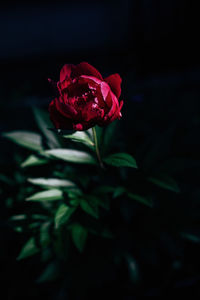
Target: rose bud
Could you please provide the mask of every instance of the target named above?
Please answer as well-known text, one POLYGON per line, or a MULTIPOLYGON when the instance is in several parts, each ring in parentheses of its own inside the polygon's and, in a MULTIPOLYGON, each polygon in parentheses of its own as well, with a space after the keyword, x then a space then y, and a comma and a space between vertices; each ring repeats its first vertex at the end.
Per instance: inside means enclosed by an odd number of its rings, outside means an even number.
POLYGON ((49 108, 50 118, 57 129, 71 129, 79 131, 88 129, 96 125, 103 126, 113 122, 116 118, 121 119, 121 109, 124 101, 119 102, 119 98, 121 93, 121 79, 119 74, 114 74, 104 79, 102 77, 100 73, 92 66, 85 62, 81 63, 77 65, 65 64, 60 73, 60 81, 57 82, 58 96, 50 103, 49 108))

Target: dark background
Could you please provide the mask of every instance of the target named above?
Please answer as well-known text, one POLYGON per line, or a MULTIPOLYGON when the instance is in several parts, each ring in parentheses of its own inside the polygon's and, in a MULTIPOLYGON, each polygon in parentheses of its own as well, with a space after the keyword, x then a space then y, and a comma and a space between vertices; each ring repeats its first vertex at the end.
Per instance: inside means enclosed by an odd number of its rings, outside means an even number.
MULTIPOLYGON (((77 64, 84 60, 95 66, 105 77, 113 73, 119 73, 122 78, 122 96, 124 103, 122 124, 124 140, 128 151, 136 157, 142 170, 156 169, 160 167, 160 162, 164 162, 168 159, 176 159, 172 169, 179 163, 179 171, 171 171, 182 189, 182 195, 175 197, 167 194, 165 201, 170 200, 151 220, 155 220, 154 226, 161 226, 160 234, 161 244, 150 238, 145 252, 143 247, 138 246, 138 253, 142 253, 141 257, 149 256, 149 262, 143 265, 143 285, 132 292, 130 285, 121 297, 129 300, 136 294, 144 296, 195 293, 199 295, 198 285, 200 280, 199 259, 199 190, 198 171, 200 118, 199 113, 200 80, 199 41, 199 13, 197 1, 175 0, 158 1, 154 0, 92 1, 60 1, 52 2, 42 1, 18 1, 14 3, 10 1, 1 4, 0 15, 0 128, 1 132, 18 129, 28 130, 34 128, 31 106, 47 107, 54 93, 47 80, 49 78, 58 80, 60 68, 66 63, 77 64), (180 243, 172 233, 175 226, 181 226, 186 230, 190 230, 198 236, 196 242, 180 243), (152 152, 155 146, 157 149, 156 160, 153 153, 150 164, 145 155, 152 152), (168 139, 165 135, 171 128, 175 129, 168 139)), ((19 264, 14 261, 20 247, 18 237, 4 224, 10 213, 2 199, 1 208, 1 258, 3 283, 8 284, 8 300, 20 297, 41 296, 50 297, 49 286, 39 287, 34 283, 34 277, 37 272, 37 262, 19 264)), ((13 147, 1 138, 1 151, 0 164, 3 172, 12 167, 11 160, 13 147)), ((146 240, 149 234, 139 229, 138 236, 141 232, 146 240)))

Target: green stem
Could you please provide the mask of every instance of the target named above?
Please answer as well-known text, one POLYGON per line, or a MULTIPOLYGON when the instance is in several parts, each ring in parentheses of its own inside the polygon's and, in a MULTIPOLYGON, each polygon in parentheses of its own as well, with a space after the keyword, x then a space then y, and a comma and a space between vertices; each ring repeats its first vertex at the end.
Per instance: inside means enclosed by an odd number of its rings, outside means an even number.
POLYGON ((95 127, 92 127, 93 136, 95 147, 95 149, 99 163, 102 169, 106 169, 105 168, 101 159, 100 153, 98 145, 98 141, 95 127))

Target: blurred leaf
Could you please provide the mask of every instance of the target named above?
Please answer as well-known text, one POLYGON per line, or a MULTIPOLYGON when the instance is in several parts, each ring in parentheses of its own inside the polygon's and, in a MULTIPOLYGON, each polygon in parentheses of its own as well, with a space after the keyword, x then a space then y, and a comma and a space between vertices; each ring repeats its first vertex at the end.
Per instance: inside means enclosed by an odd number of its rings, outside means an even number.
POLYGON ((48 163, 48 160, 46 159, 40 158, 34 155, 30 155, 21 165, 21 167, 25 167, 36 166, 46 164, 48 163))
POLYGON ((88 234, 88 232, 86 228, 85 228, 81 225, 77 223, 74 224, 70 226, 71 230, 72 236, 73 241, 77 249, 81 252, 84 250, 85 245, 88 234))
POLYGON ((149 199, 145 197, 141 196, 137 194, 135 194, 128 192, 127 195, 128 197, 137 201, 150 207, 154 206, 153 205, 152 200, 149 199))
POLYGON ((32 214, 31 217, 33 220, 43 220, 43 221, 47 219, 48 217, 46 215, 36 214, 32 214))
POLYGON ((89 197, 85 199, 84 198, 80 200, 80 205, 83 210, 84 211, 88 214, 96 218, 96 220, 99 216, 98 211, 98 206, 96 200, 96 198, 91 197, 90 199, 89 197))
POLYGON ((47 222, 43 223, 40 227, 40 243, 42 247, 46 247, 50 242, 51 241, 49 231, 51 223, 50 222, 47 222))
POLYGON ((24 214, 20 215, 17 215, 11 216, 9 220, 12 221, 21 221, 26 219, 28 217, 24 214))
POLYGON ((103 187, 103 185, 98 187, 93 191, 98 194, 100 193, 100 194, 104 193, 102 194, 106 193, 104 194, 111 193, 116 189, 114 187, 110 186, 108 186, 104 185, 103 187))
POLYGON ((59 159, 70 162, 77 163, 96 164, 96 162, 94 158, 89 154, 85 152, 71 149, 52 149, 54 150, 49 150, 45 151, 46 154, 51 156, 51 157, 59 159))
POLYGON ((109 198, 107 193, 103 193, 103 195, 100 194, 102 193, 99 193, 97 189, 95 189, 95 193, 93 194, 88 195, 84 195, 85 199, 88 199, 90 202, 107 210, 110 208, 110 198, 109 198))
POLYGON ((96 227, 96 229, 92 228, 88 228, 88 231, 93 234, 98 236, 102 236, 101 237, 110 239, 114 238, 114 236, 112 232, 106 228, 97 229, 96 227))
POLYGON ((21 146, 29 149, 35 151, 41 151, 43 150, 42 143, 42 139, 40 135, 36 133, 32 132, 24 131, 15 131, 11 132, 8 132, 3 134, 3 136, 7 138, 21 146))
POLYGON ((119 197, 126 192, 126 189, 124 187, 118 186, 120 187, 115 188, 113 195, 113 198, 115 198, 119 197))
POLYGON ((103 159, 103 161, 110 165, 118 167, 130 167, 137 168, 137 165, 135 159, 130 155, 126 153, 114 153, 116 154, 112 154, 103 159))
POLYGON ((28 178, 27 180, 31 183, 35 185, 38 185, 44 187, 51 188, 68 187, 75 187, 75 184, 71 181, 62 179, 52 178, 28 178))
POLYGON ((64 198, 63 199, 63 194, 61 190, 55 189, 50 189, 52 190, 47 190, 40 192, 38 192, 31 196, 25 199, 28 201, 48 201, 63 200, 64 198))
POLYGON ((68 197, 71 199, 75 199, 79 198, 83 194, 81 190, 77 188, 73 189, 67 190, 68 197))
POLYGON ((133 258, 130 254, 126 254, 125 257, 125 258, 127 262, 129 272, 130 280, 134 283, 136 284, 138 282, 139 278, 139 271, 136 259, 133 258))
POLYGON ((200 243, 200 237, 196 235, 188 233, 182 232, 181 235, 181 237, 195 243, 200 243))
POLYGON ((162 174, 161 178, 149 177, 148 180, 149 181, 162 188, 178 193, 180 192, 180 190, 176 182, 173 178, 167 176, 163 176, 162 174))
POLYGON ((33 113, 36 121, 39 128, 47 139, 47 143, 50 148, 59 148, 60 146, 60 144, 58 140, 56 135, 51 131, 48 128, 52 126, 52 124, 49 118, 49 114, 47 112, 35 107, 33 109, 33 113))
POLYGON ((54 261, 54 262, 49 263, 40 276, 38 277, 37 282, 37 283, 41 283, 45 282, 52 281, 58 278, 59 274, 59 270, 57 262, 54 261))
POLYGON ((23 232, 23 228, 20 226, 14 226, 13 230, 14 228, 14 232, 15 231, 19 233, 22 233, 23 232))
POLYGON ((106 127, 103 140, 103 150, 104 152, 108 151, 109 148, 112 144, 113 140, 115 136, 115 130, 116 132, 118 122, 115 121, 113 122, 106 127))
POLYGON ((38 253, 40 251, 38 247, 37 247, 35 243, 35 239, 33 237, 29 239, 23 247, 20 252, 19 257, 18 255, 17 260, 20 260, 31 256, 38 253))
POLYGON ((92 146, 93 148, 94 144, 93 142, 87 133, 83 131, 78 131, 73 134, 69 135, 65 135, 62 137, 69 139, 71 139, 73 141, 82 143, 88 146, 92 146))
POLYGON ((9 185, 13 185, 14 182, 8 177, 6 175, 2 174, 0 174, 0 181, 4 183, 9 185))
POLYGON ((57 210, 55 216, 55 228, 57 229, 62 225, 67 222, 76 209, 76 207, 70 207, 65 204, 61 204, 57 210))

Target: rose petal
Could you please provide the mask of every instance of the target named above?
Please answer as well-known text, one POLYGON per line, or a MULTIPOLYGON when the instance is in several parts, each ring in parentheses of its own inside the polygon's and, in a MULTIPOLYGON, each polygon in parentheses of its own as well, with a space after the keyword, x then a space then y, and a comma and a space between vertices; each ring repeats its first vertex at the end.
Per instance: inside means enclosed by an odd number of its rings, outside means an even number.
POLYGON ((106 100, 107 97, 109 92, 110 92, 110 88, 108 84, 105 82, 101 82, 101 92, 104 100, 106 100))
POLYGON ((64 116, 68 118, 73 118, 77 115, 77 111, 70 105, 66 103, 65 104, 62 98, 63 97, 58 98, 60 99, 56 98, 55 101, 56 109, 64 116))
POLYGON ((83 62, 79 64, 75 67, 75 69, 73 73, 75 76, 76 78, 76 76, 85 75, 90 75, 102 80, 103 80, 103 79, 101 75, 98 70, 86 62, 83 62))
POLYGON ((61 82, 65 80, 67 78, 65 77, 70 77, 72 70, 75 66, 71 64, 65 64, 62 68, 60 72, 60 80, 61 82))
POLYGON ((103 80, 106 81, 109 85, 112 91, 116 96, 118 98, 120 97, 121 93, 121 84, 122 80, 119 74, 116 73, 116 74, 111 75, 103 80))
POLYGON ((49 105, 49 108, 50 118, 54 125, 57 129, 71 129, 73 128, 72 121, 69 119, 68 119, 61 114, 60 113, 56 108, 55 102, 53 99, 49 105))
POLYGON ((89 82, 99 84, 103 83, 101 82, 103 81, 93 76, 83 75, 81 75, 79 79, 79 83, 81 78, 82 79, 83 79, 84 82, 89 82))
POLYGON ((110 92, 107 97, 106 102, 110 108, 109 112, 108 113, 105 118, 105 121, 109 121, 110 122, 114 121, 117 118, 118 114, 119 104, 118 100, 115 95, 111 92, 110 92))

